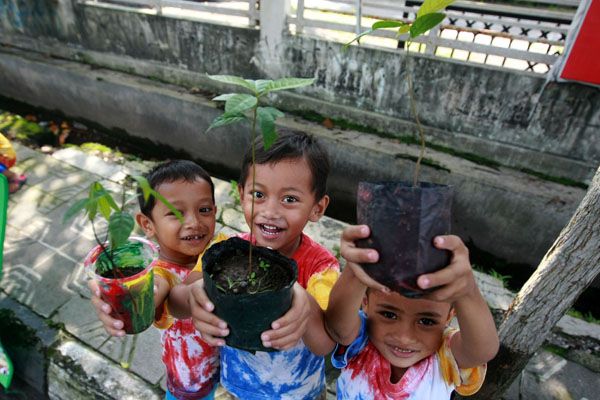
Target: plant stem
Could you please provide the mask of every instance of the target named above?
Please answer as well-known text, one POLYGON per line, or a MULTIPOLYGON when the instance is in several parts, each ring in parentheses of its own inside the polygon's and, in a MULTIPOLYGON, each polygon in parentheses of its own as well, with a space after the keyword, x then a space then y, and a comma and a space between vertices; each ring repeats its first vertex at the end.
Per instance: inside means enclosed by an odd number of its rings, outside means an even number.
POLYGON ((411 110, 415 119, 416 124, 419 135, 420 145, 420 150, 418 158, 416 162, 413 179, 413 186, 416 187, 418 186, 420 170, 421 163, 424 156, 425 148, 425 137, 423 128, 420 122, 416 106, 414 90, 413 91, 412 72, 412 67, 413 61, 409 54, 410 47, 411 41, 407 41, 407 52, 406 50, 408 68, 407 69, 407 79, 409 94, 409 98, 411 106, 411 110))
POLYGON ((112 253, 111 249, 107 249, 104 245, 104 243, 108 240, 101 241, 97 235, 97 233, 95 229, 94 221, 92 219, 91 223, 94 236, 96 241, 100 246, 102 248, 102 252, 107 254, 109 260, 111 264, 111 271, 113 272, 113 276, 116 280, 118 278, 117 273, 117 269, 114 262, 112 257, 112 253))
POLYGON ((249 255, 248 276, 252 273, 252 242, 254 239, 253 230, 254 232, 254 222, 255 188, 256 171, 255 158, 255 148, 256 126, 257 114, 258 102, 253 109, 253 118, 251 140, 252 166, 252 190, 251 194, 252 198, 251 207, 250 239, 249 255))

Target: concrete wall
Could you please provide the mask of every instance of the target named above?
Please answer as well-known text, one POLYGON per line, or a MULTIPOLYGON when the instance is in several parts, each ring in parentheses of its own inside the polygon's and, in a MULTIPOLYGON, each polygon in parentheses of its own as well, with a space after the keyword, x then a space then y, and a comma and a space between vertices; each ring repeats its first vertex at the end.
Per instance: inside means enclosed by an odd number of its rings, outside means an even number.
MULTIPOLYGON (((353 48, 342 54, 339 45, 321 40, 211 24, 79 4, 74 0, 0 0, 0 79, 0 95, 90 121, 184 151, 216 171, 234 173, 249 137, 244 126, 204 133, 210 121, 220 112, 205 91, 221 91, 203 75, 207 73, 237 74, 250 77, 289 75, 317 77, 317 83, 299 93, 281 94, 270 100, 285 109, 316 112, 376 128, 392 136, 403 136, 413 131, 406 89, 406 56, 365 48, 353 48)), ((538 76, 425 57, 413 57, 413 75, 421 119, 427 126, 429 136, 457 151, 469 152, 509 165, 581 181, 590 178, 600 160, 600 136, 594 133, 600 123, 599 90, 574 84, 549 85, 538 98, 544 79, 538 76)), ((456 185, 454 231, 479 248, 507 260, 535 265, 553 242, 583 196, 584 190, 541 181, 511 169, 486 167, 430 150, 427 156, 443 168, 424 168, 422 180, 456 185)), ((335 129, 330 131, 304 121, 285 120, 281 122, 322 135, 333 159, 331 194, 337 207, 353 211, 356 184, 359 179, 410 179, 417 148, 373 135, 335 129)))
MULTIPOLYGON (((223 73, 257 77, 276 71, 285 75, 316 76, 317 84, 303 91, 308 99, 287 98, 279 99, 280 104, 310 110, 372 126, 392 136, 406 136, 414 132, 407 93, 406 71, 411 70, 421 122, 429 127, 428 134, 432 140, 456 150, 473 153, 505 165, 531 169, 554 176, 563 176, 579 181, 588 181, 600 160, 600 94, 597 89, 575 84, 551 84, 542 91, 544 78, 537 75, 415 55, 409 63, 404 54, 376 49, 352 47, 344 54, 338 44, 305 37, 281 36, 276 52, 262 57, 259 30, 237 28, 79 4, 72 0, 46 0, 32 1, 0 0, 1 42, 19 46, 26 39, 35 39, 26 45, 48 52, 49 47, 68 47, 87 62, 86 51, 129 57, 136 60, 156 63, 179 72, 169 74, 166 79, 175 83, 182 83, 181 75, 192 73, 223 73), (327 107, 311 107, 311 99, 322 100, 327 107)), ((129 71, 145 74, 129 62, 129 71)))
MULTIPOLYGON (((153 76, 176 84, 208 86, 202 78, 204 74, 224 73, 255 77, 278 75, 316 77, 318 83, 303 91, 304 97, 284 95, 273 99, 282 107, 312 111, 372 127, 389 136, 401 137, 415 133, 407 91, 407 71, 411 71, 421 123, 427 126, 428 139, 457 151, 467 152, 496 161, 503 165, 534 170, 548 175, 588 182, 600 160, 600 90, 573 83, 550 84, 543 90, 545 79, 540 75, 414 55, 409 62, 403 53, 354 46, 344 53, 339 44, 313 38, 277 34, 267 37, 259 31, 81 4, 73 0, 0 0, 0 42, 105 66, 107 57, 113 59, 108 67, 148 76, 148 62, 154 65, 153 76)), ((270 19, 269 27, 278 24, 270 19)))

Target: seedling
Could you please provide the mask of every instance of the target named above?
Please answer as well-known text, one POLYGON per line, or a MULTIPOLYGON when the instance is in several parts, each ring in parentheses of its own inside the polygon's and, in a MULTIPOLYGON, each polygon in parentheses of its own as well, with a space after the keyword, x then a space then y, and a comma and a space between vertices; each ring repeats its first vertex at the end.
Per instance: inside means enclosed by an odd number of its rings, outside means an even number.
MULTIPOLYGON (((96 181, 91 184, 86 198, 78 200, 68 209, 63 218, 63 223, 68 221, 78 214, 83 211, 92 226, 92 230, 96 241, 102 248, 102 254, 99 260, 103 271, 111 270, 114 278, 121 278, 120 273, 114 258, 114 250, 125 246, 135 226, 134 217, 124 209, 128 203, 126 193, 128 188, 134 188, 133 182, 137 183, 146 201, 152 196, 163 203, 174 213, 182 224, 183 220, 181 213, 160 194, 151 188, 147 180, 141 176, 132 176, 126 178, 121 185, 121 200, 119 206, 111 194, 100 182, 96 181), (108 223, 108 229, 104 238, 99 237, 95 224, 96 217, 101 217, 108 223)), ((136 264, 130 258, 122 257, 120 261, 124 261, 128 265, 136 264)))
MULTIPOLYGON (((276 108, 268 106, 259 106, 259 101, 264 97, 273 92, 303 87, 313 83, 315 78, 286 78, 275 80, 252 80, 230 75, 208 75, 211 80, 240 87, 247 93, 229 93, 216 96, 213 101, 225 101, 225 112, 214 120, 207 130, 232 124, 248 121, 251 126, 252 179, 252 194, 255 190, 255 141, 258 123, 263 139, 265 150, 269 149, 277 138, 275 123, 276 119, 284 115, 281 111, 276 108)), ((252 248, 250 244, 248 271, 248 277, 252 272, 252 248)), ((250 215, 254 215, 254 198, 253 196, 250 215)), ((250 224, 250 236, 253 237, 253 225, 250 224)))
MULTIPOLYGON (((425 0, 417 12, 415 20, 411 22, 388 20, 381 20, 373 23, 370 29, 358 35, 349 42, 344 45, 342 49, 347 49, 348 46, 355 41, 359 41, 361 37, 368 35, 379 29, 392 28, 398 28, 397 37, 406 34, 410 35, 407 41, 407 56, 408 54, 412 40, 432 29, 441 23, 445 19, 445 14, 440 12, 455 1, 453 0, 425 0)), ((420 149, 419 155, 415 165, 413 180, 413 186, 418 186, 420 171, 420 166, 423 159, 425 151, 425 135, 417 112, 411 74, 408 72, 407 77, 408 88, 411 107, 411 111, 415 119, 419 135, 420 149)))

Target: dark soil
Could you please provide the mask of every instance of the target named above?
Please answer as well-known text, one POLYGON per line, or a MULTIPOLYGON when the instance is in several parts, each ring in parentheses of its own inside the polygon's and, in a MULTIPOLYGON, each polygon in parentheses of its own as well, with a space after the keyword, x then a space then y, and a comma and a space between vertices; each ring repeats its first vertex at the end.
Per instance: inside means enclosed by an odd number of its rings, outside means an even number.
POLYGON ((114 270, 111 269, 99 274, 101 276, 108 279, 120 279, 132 276, 137 274, 144 270, 144 267, 127 267, 123 268, 118 268, 114 270))
POLYGON ((248 256, 240 252, 235 255, 223 260, 220 264, 215 265, 212 277, 217 287, 224 293, 243 294, 247 293, 252 294, 278 290, 287 286, 292 278, 289 269, 273 262, 260 259, 256 260, 253 256, 253 264, 251 269, 248 268, 248 256))

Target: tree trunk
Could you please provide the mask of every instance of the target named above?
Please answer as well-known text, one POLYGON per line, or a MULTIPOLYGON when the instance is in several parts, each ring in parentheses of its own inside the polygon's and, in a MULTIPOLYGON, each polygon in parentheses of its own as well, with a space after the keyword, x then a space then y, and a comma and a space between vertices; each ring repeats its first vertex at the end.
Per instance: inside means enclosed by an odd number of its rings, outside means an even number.
POLYGON ((536 351, 543 343, 552 328, 571 306, 600 271, 600 168, 598 168, 589 189, 572 218, 544 257, 537 269, 519 292, 509 308, 499 328, 499 334, 501 345, 498 355, 488 365, 488 372, 484 386, 472 399, 499 399, 519 374, 536 351))

